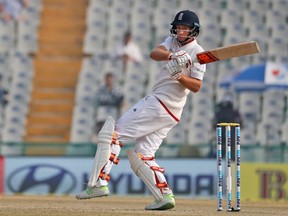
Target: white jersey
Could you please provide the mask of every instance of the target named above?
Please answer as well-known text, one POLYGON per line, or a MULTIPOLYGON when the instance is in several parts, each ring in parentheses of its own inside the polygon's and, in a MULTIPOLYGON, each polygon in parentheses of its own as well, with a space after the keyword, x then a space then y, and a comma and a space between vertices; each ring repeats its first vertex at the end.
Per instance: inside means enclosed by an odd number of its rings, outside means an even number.
MULTIPOLYGON (((180 118, 184 106, 186 102, 187 96, 189 94, 190 90, 186 88, 180 83, 176 80, 171 79, 171 76, 168 70, 161 66, 161 71, 155 84, 152 90, 152 94, 163 102, 167 107, 176 117, 180 118)), ((196 40, 193 41, 183 46, 180 46, 176 38, 177 37, 168 37, 164 42, 160 44, 170 51, 174 53, 180 50, 184 50, 190 55, 192 59, 195 58, 197 53, 204 51, 202 47, 198 44, 196 40)), ((196 78, 203 81, 204 74, 206 70, 206 65, 201 65, 198 63, 193 63, 193 65, 186 69, 182 69, 182 73, 190 77, 196 78)), ((167 64, 167 61, 164 61, 163 64, 167 64)))

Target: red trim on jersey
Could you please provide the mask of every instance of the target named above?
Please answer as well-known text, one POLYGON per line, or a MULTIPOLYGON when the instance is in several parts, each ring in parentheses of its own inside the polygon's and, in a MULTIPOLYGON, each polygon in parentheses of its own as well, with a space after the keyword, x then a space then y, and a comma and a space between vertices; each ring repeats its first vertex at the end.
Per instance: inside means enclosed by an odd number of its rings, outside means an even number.
POLYGON ((194 38, 190 38, 189 40, 185 41, 184 41, 181 43, 178 39, 177 37, 177 39, 178 43, 180 47, 187 45, 189 43, 194 41, 194 38), (193 40, 190 40, 191 39, 193 40))
POLYGON ((167 112, 175 121, 179 122, 180 121, 168 108, 161 100, 157 98, 157 99, 167 112))

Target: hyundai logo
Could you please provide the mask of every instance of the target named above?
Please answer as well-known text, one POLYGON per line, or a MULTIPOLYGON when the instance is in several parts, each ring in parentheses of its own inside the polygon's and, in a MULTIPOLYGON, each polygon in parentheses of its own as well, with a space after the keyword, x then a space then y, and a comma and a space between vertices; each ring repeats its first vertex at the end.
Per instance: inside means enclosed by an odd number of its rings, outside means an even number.
POLYGON ((10 190, 15 193, 27 193, 31 192, 32 193, 45 194, 49 193, 68 194, 75 188, 76 184, 76 178, 72 173, 65 169, 61 167, 53 165, 47 164, 38 164, 36 165, 32 165, 21 167, 17 169, 10 174, 7 179, 7 185, 10 190))

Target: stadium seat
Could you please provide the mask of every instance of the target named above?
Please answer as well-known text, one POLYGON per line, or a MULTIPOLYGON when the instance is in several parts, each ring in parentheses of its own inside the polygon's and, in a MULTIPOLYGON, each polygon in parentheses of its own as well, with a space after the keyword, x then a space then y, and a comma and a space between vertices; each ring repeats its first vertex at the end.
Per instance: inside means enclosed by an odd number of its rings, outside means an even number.
POLYGON ((247 30, 248 30, 248 36, 249 40, 253 40, 257 41, 258 44, 261 50, 262 52, 262 49, 265 53, 266 49, 267 38, 269 38, 269 30, 265 25, 259 24, 255 24, 255 26, 249 26, 247 30))
POLYGON ((152 87, 153 87, 157 80, 157 78, 159 75, 158 71, 160 71, 161 66, 161 62, 151 61, 149 64, 148 77, 147 81, 148 81, 146 88, 146 93, 150 92, 152 91, 152 87))
POLYGON ((232 64, 228 61, 226 62, 222 62, 222 64, 219 64, 218 73, 217 72, 216 82, 217 88, 216 90, 220 89, 218 85, 220 82, 230 74, 234 72, 235 69, 232 64))
POLYGON ((179 10, 188 9, 194 11, 198 8, 200 8, 199 4, 199 0, 182 0, 180 1, 179 2, 179 10))
POLYGON ((84 39, 83 52, 84 54, 93 55, 97 55, 103 53, 103 50, 105 50, 105 42, 106 44, 105 36, 101 36, 101 34, 93 33, 94 32, 89 30, 91 29, 87 29, 86 34, 85 32, 84 39))
MULTIPOLYGON (((151 19, 152 9, 152 5, 150 5, 149 1, 142 1, 141 2, 146 3, 151 6, 143 7, 145 6, 141 6, 140 2, 139 4, 140 1, 137 1, 138 3, 138 5, 135 5, 136 2, 135 1, 134 5, 131 10, 132 10, 131 13, 130 12, 132 27, 134 22, 146 22, 150 23, 151 19)), ((149 30, 150 32, 150 29, 149 30)))
POLYGON ((287 25, 285 18, 286 20, 285 13, 283 15, 282 12, 273 10, 267 10, 265 14, 265 21, 266 25, 268 28, 272 28, 275 23, 280 24, 284 24, 286 23, 287 25))
POLYGON ((244 119, 244 125, 241 125, 241 134, 240 138, 241 150, 241 161, 248 162, 254 162, 259 160, 263 162, 264 158, 261 158, 262 149, 257 145, 256 146, 257 141, 256 134, 256 129, 254 128, 254 124, 250 124, 244 119))
MULTIPOLYGON (((213 103, 212 98, 213 96, 211 92, 206 92, 201 89, 198 93, 191 96, 191 105, 193 110, 198 111, 202 111, 209 112, 211 111, 213 107, 213 103)), ((188 101, 187 103, 189 103, 188 101)))
POLYGON ((76 104, 88 104, 92 105, 95 104, 95 97, 97 89, 97 85, 96 87, 95 84, 90 82, 79 82, 81 83, 77 84, 76 91, 75 100, 76 104))
POLYGON ((238 23, 238 25, 236 22, 235 24, 231 24, 227 29, 226 27, 225 37, 235 37, 233 36, 239 37, 246 38, 247 34, 247 32, 243 25, 243 24, 238 23))
POLYGON ((279 23, 277 23, 271 27, 271 37, 274 38, 285 38, 288 34, 288 29, 287 24, 279 23))
MULTIPOLYGON (((215 10, 212 8, 206 8, 206 7, 195 11, 196 14, 198 15, 200 23, 203 28, 203 32, 204 31, 206 27, 205 26, 209 25, 207 24, 212 24, 219 25, 220 21, 220 11, 215 10)), ((221 28, 221 23, 220 26, 221 28)))
POLYGON ((258 121, 261 117, 260 113, 261 109, 261 101, 260 99, 261 95, 260 93, 242 92, 239 95, 239 111, 244 119, 243 119, 245 124, 246 119, 252 121, 258 121))
POLYGON ((107 1, 99 0, 89 0, 89 6, 93 6, 91 7, 98 6, 104 8, 109 8, 111 5, 113 1, 114 0, 105 0, 107 1))
POLYGON ((241 136, 240 138, 241 146, 250 146, 255 145, 256 141, 257 141, 255 133, 257 131, 254 129, 254 125, 249 126, 245 126, 244 124, 244 128, 242 125, 241 128, 242 128, 241 131, 241 136))
MULTIPOLYGON (((145 20, 141 21, 142 20, 137 21, 133 21, 131 26, 132 30, 131 31, 133 38, 136 38, 139 37, 146 41, 147 43, 148 41, 147 46, 150 41, 150 31, 151 27, 150 22, 148 22, 145 20)), ((140 42, 139 40, 138 42, 140 42)))
POLYGON ((236 1, 226 1, 226 9, 239 10, 244 12, 245 11, 248 9, 248 4, 249 0, 238 0, 236 1))
POLYGON ((167 136, 163 142, 159 150, 161 157, 178 157, 179 155, 179 149, 186 144, 186 136, 185 131, 181 124, 178 124, 170 130, 167 136))
MULTIPOLYGON (((25 18, 23 19, 38 27, 41 23, 40 12, 41 14, 41 4, 37 3, 40 5, 33 5, 33 3, 26 8, 24 8, 21 12, 21 16, 25 18)), ((31 2, 35 2, 33 1, 35 0, 31 1, 31 2)), ((37 0, 35 1, 36 3, 37 1, 37 0)))
MULTIPOLYGON (((142 98, 144 94, 144 85, 140 83, 126 82, 123 87, 123 92, 125 96, 124 100, 128 102, 129 104, 129 100, 134 103, 138 100, 142 98)), ((130 103, 130 105, 134 105, 132 104, 130 103)))
POLYGON ((79 76, 78 84, 79 83, 90 83, 88 82, 92 83, 97 86, 100 86, 100 83, 103 81, 101 80, 100 79, 101 76, 102 79, 102 73, 99 77, 100 74, 96 72, 98 71, 81 70, 79 76))
POLYGON ((149 10, 151 10, 154 6, 154 0, 144 0, 146 1, 140 0, 134 0, 133 2, 133 6, 131 7, 136 8, 145 8, 149 10))
POLYGON ((132 81, 137 81, 138 83, 142 83, 144 87, 144 81, 145 83, 148 75, 148 72, 146 66, 148 67, 148 64, 143 63, 145 62, 140 63, 134 62, 128 62, 126 70, 126 78, 131 80, 132 81))
POLYGON ((96 19, 92 21, 87 24, 86 32, 90 32, 88 33, 93 34, 95 35, 96 34, 100 36, 101 37, 106 37, 107 35, 108 26, 107 25, 107 21, 102 18, 97 20, 96 19))
POLYGON ((95 56, 91 56, 93 57, 87 57, 82 59, 81 70, 80 68, 79 78, 78 82, 92 82, 97 85, 99 85, 101 80, 102 83, 102 71, 101 69, 102 63, 99 57, 95 56), (98 75, 101 74, 101 76, 98 75))
POLYGON ((177 4, 177 0, 159 0, 155 1, 156 3, 156 7, 159 8, 167 8, 171 9, 176 8, 177 4))
POLYGON ((110 30, 108 34, 108 38, 106 38, 107 44, 106 44, 104 52, 109 53, 114 53, 112 52, 116 49, 115 48, 118 44, 119 42, 120 44, 122 40, 123 42, 124 31, 123 34, 120 33, 115 30, 110 30))
POLYGON ((265 122, 271 122, 268 124, 271 124, 278 132, 280 129, 280 127, 283 121, 285 113, 284 111, 285 107, 285 96, 283 92, 279 91, 267 91, 263 94, 262 115, 262 120, 265 122))
POLYGON ((210 146, 208 145, 211 141, 211 132, 212 131, 204 129, 207 128, 200 122, 193 122, 193 118, 191 124, 191 128, 192 129, 188 130, 187 139, 187 145, 193 146, 198 150, 199 154, 199 156, 203 157, 207 157, 208 154, 210 150, 210 146))
POLYGON ((97 78, 99 82, 100 85, 103 85, 103 82, 105 74, 109 73, 113 73, 115 76, 116 80, 120 86, 121 85, 122 85, 124 81, 123 82, 123 77, 124 75, 122 70, 123 68, 123 62, 119 60, 115 60, 105 59, 107 60, 103 60, 102 69, 100 70, 98 70, 98 74, 97 78))
POLYGON ((281 12, 282 14, 286 14, 287 15, 288 4, 287 0, 279 0, 275 1, 271 1, 272 7, 273 10, 281 12))
POLYGON ((125 10, 130 11, 131 6, 131 2, 133 1, 130 0, 113 0, 112 3, 112 7, 116 8, 120 8, 125 10))
POLYGON ((92 106, 86 105, 80 104, 82 105, 76 105, 73 112, 72 123, 70 142, 75 143, 87 143, 91 142, 92 138, 94 132, 93 131, 95 124, 94 111, 94 107, 92 106))
POLYGON ((220 13, 221 17, 221 24, 220 24, 223 29, 227 29, 228 28, 232 25, 239 24, 241 24, 241 16, 239 11, 237 10, 231 9, 227 9, 220 13))
POLYGON ((191 116, 192 108, 190 104, 192 104, 190 97, 188 97, 187 100, 187 102, 184 107, 183 110, 181 117, 181 119, 179 123, 177 124, 180 124, 182 128, 184 128, 186 134, 187 136, 187 133, 191 125, 190 126, 192 115, 191 116))
POLYGON ((28 76, 28 74, 32 75, 34 70, 33 71, 33 66, 32 57, 31 57, 27 54, 19 52, 20 51, 14 51, 16 52, 11 52, 9 55, 9 61, 10 67, 12 71, 13 74, 17 72, 17 71, 20 72, 25 71, 28 76))
MULTIPOLYGON (((208 74, 213 74, 213 76, 204 76, 204 77, 203 81, 204 85, 208 85, 207 88, 209 85, 210 90, 214 88, 216 84, 216 81, 218 69, 218 64, 216 63, 214 64, 207 64, 206 67, 206 72, 210 73, 208 74)), ((214 97, 214 92, 212 93, 213 95, 214 97)))
POLYGON ((201 0, 200 2, 199 0, 200 6, 202 9, 204 8, 208 9, 206 8, 210 8, 216 11, 220 11, 222 7, 221 2, 222 1, 214 0, 201 0))
POLYGON ((16 36, 15 27, 16 29, 16 24, 13 22, 6 22, 2 19, 0 19, 0 54, 9 54, 10 51, 14 49, 15 49, 15 43, 14 43, 16 36))
POLYGON ((223 45, 227 46, 230 45, 244 42, 245 40, 245 39, 237 34, 232 34, 234 35, 229 35, 224 37, 223 41, 223 45))
POLYGON ((155 28, 154 34, 155 39, 153 41, 153 46, 156 46, 161 43, 169 36, 170 36, 170 31, 171 27, 170 23, 168 24, 164 22, 160 22, 162 23, 157 24, 157 27, 154 26, 153 28, 155 28))
POLYGON ((270 10, 271 5, 270 7, 270 1, 264 0, 252 0, 254 1, 249 1, 248 4, 249 4, 249 8, 250 10, 254 10, 263 11, 265 13, 269 8, 270 10))
POLYGON ((0 53, 0 74, 2 77, 2 86, 7 89, 9 87, 10 83, 11 74, 12 74, 9 64, 9 57, 3 54, 2 56, 0 53))
POLYGON ((205 46, 206 50, 207 48, 209 49, 217 47, 217 44, 221 44, 220 43, 222 39, 222 34, 221 29, 218 23, 217 24, 213 23, 207 23, 203 25, 203 30, 201 30, 201 35, 199 38, 201 41, 204 40, 202 44, 200 45, 205 46), (211 46, 208 39, 209 39, 214 42, 213 46, 211 46))
POLYGON ((43 0, 34 0, 29 2, 29 7, 39 11, 42 11, 43 7, 43 0))
POLYGON ((242 23, 245 27, 249 29, 249 28, 253 28, 256 26, 254 25, 259 25, 263 26, 264 21, 264 17, 263 13, 259 12, 259 10, 253 9, 251 10, 244 10, 243 13, 243 23, 242 23))
POLYGON ((38 36, 36 26, 29 24, 31 23, 25 22, 20 22, 18 27, 17 42, 16 49, 21 52, 23 53, 30 54, 34 54, 37 52, 38 48, 38 36))
POLYGON ((174 15, 174 10, 173 12, 169 9, 167 7, 161 8, 162 7, 157 7, 153 10, 152 15, 152 23, 153 27, 157 29, 159 27, 164 24, 163 23, 168 25, 169 24, 169 29, 166 30, 168 33, 171 27, 170 23, 174 19, 175 13, 174 15), (167 24, 167 21, 168 19, 169 21, 170 22, 167 24))
MULTIPOLYGON (((19 142, 23 141, 23 136, 25 133, 25 129, 24 125, 21 125, 14 122, 9 121, 5 121, 5 124, 2 133, 2 140, 4 143, 8 143, 19 142)), ((17 148, 12 150, 16 152, 16 153, 19 152, 18 148, 17 148)), ((12 153, 11 151, 8 152, 12 153)))
POLYGON ((262 146, 276 146, 280 145, 281 141, 280 132, 275 128, 274 127, 272 122, 260 122, 257 126, 257 142, 262 146))
POLYGON ((168 145, 175 144, 180 145, 184 145, 186 142, 186 136, 184 128, 179 124, 170 130, 164 142, 168 145))
MULTIPOLYGON (((151 35, 150 32, 151 26, 150 22, 144 21, 137 21, 139 22, 133 21, 131 27, 131 32, 133 40, 140 48, 141 46, 141 52, 145 55, 149 53, 151 51, 150 48, 151 35)), ((133 17, 132 18, 133 20, 133 17)))
POLYGON ((93 56, 82 58, 81 67, 81 71, 93 71, 97 72, 102 66, 103 61, 101 60, 101 56, 99 55, 93 55, 93 56))
MULTIPOLYGON (((100 5, 102 4, 97 3, 99 4, 91 4, 87 7, 86 18, 86 25, 90 25, 92 23, 96 21, 100 21, 107 20, 109 16, 108 15, 108 7, 104 7, 100 5)), ((102 2, 106 2, 108 1, 104 1, 102 2)))
POLYGON ((251 65, 251 56, 246 55, 248 56, 243 56, 236 58, 231 59, 231 64, 235 71, 237 70, 241 70, 241 69, 250 65, 251 65))

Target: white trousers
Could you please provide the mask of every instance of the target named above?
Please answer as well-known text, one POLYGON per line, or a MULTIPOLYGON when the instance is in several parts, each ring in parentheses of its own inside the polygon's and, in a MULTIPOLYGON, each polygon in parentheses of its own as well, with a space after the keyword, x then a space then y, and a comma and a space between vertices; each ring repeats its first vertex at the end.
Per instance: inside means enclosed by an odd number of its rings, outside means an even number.
MULTIPOLYGON (((145 157, 153 157, 155 153, 168 133, 177 123, 170 115, 160 103, 156 97, 152 96, 147 96, 143 98, 121 116, 115 125, 115 131, 117 134, 117 139, 125 145, 125 143, 133 141, 135 142, 135 152, 141 154, 145 157)), ((117 156, 120 154, 121 148, 117 145, 111 145, 111 152, 117 156)), ((110 160, 105 167, 103 171, 108 174, 109 174, 113 164, 110 160)), ((107 181, 100 179, 95 186, 100 186, 107 185, 107 181)), ((166 182, 164 175, 161 173, 156 173, 159 178, 160 182, 166 182)))

